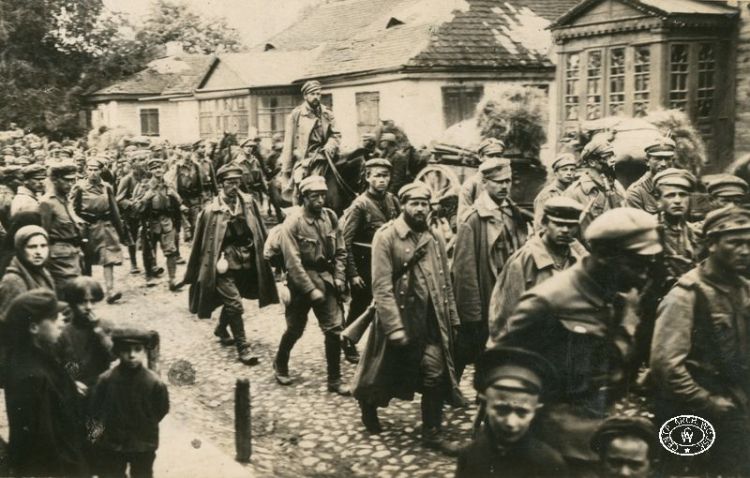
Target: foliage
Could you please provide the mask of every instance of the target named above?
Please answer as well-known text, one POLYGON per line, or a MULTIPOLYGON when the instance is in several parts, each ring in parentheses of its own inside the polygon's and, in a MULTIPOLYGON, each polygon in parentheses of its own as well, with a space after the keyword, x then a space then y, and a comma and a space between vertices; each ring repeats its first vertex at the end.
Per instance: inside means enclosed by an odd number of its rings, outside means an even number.
POLYGON ((509 153, 516 154, 526 157, 538 158, 541 147, 546 141, 547 110, 548 104, 545 92, 538 88, 517 86, 505 89, 498 96, 485 99, 477 108, 476 122, 481 131, 481 137, 486 138, 491 137, 503 140, 509 153))
POLYGON ((188 5, 182 2, 174 2, 167 0, 155 0, 149 16, 136 38, 146 44, 153 44, 162 45, 168 42, 177 41, 181 42, 188 53, 213 53, 220 48, 226 51, 239 51, 243 48, 238 31, 228 26, 226 20, 222 18, 211 18, 205 19, 189 9, 188 5))

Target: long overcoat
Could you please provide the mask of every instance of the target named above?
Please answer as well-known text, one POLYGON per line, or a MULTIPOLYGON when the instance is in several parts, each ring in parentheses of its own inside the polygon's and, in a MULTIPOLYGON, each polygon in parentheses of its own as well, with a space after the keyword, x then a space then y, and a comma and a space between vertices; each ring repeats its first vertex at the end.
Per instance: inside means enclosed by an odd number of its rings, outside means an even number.
MULTIPOLYGON (((202 318, 210 318, 212 311, 223 304, 216 292, 216 264, 220 257, 221 247, 231 215, 228 207, 217 197, 203 209, 199 217, 193 244, 184 279, 184 284, 190 284, 189 299, 190 312, 202 318)), ((252 233, 255 244, 255 260, 257 273, 258 299, 260 307, 279 302, 274 276, 269 264, 263 258, 263 246, 267 236, 265 227, 261 220, 261 214, 257 203, 248 195, 240 194, 238 199, 241 203, 249 229, 252 233)), ((255 299, 245 292, 239 290, 243 297, 255 299)))
POLYGON ((460 324, 453 295, 444 240, 430 231, 422 233, 421 237, 409 228, 404 219, 400 217, 386 224, 374 235, 372 251, 373 295, 377 311, 354 380, 353 394, 359 400, 380 406, 387 406, 392 397, 411 401, 415 392, 421 391, 421 382, 418 374, 419 362, 424 352, 425 344, 421 339, 425 334, 424 328, 428 307, 432 306, 437 319, 441 344, 444 354, 447 373, 446 387, 451 403, 458 406, 463 401, 456 378, 453 357, 453 329, 460 324), (387 341, 388 334, 399 330, 405 331, 408 341, 407 346, 395 347, 387 341), (425 249, 426 255, 406 274, 401 273, 418 249, 425 249))
POLYGON ((290 175, 294 166, 295 157, 302 159, 306 158, 312 131, 320 121, 324 137, 324 146, 329 145, 339 147, 341 139, 341 134, 337 127, 333 113, 325 105, 320 105, 320 119, 312 110, 306 102, 297 107, 288 115, 285 125, 285 138, 283 148, 279 159, 282 172, 290 175))

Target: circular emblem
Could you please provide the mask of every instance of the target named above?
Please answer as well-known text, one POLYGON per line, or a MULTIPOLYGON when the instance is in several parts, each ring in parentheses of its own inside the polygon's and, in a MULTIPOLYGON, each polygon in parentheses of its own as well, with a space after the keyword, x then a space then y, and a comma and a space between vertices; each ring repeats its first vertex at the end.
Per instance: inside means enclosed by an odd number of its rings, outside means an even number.
POLYGON ((714 444, 716 437, 715 429, 708 421, 700 417, 692 415, 680 415, 669 420, 662 425, 659 432, 659 440, 664 448, 674 454, 681 456, 691 456, 698 455, 706 451, 714 444))

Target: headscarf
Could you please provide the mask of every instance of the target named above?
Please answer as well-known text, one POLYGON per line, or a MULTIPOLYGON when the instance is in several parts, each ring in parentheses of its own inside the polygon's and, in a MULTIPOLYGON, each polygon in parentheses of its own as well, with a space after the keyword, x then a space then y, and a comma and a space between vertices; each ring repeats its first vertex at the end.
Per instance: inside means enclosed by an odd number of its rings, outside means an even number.
POLYGON ((42 227, 35 225, 28 225, 19 229, 14 236, 14 247, 18 256, 22 256, 26 245, 31 238, 37 235, 43 235, 49 241, 48 233, 42 227))

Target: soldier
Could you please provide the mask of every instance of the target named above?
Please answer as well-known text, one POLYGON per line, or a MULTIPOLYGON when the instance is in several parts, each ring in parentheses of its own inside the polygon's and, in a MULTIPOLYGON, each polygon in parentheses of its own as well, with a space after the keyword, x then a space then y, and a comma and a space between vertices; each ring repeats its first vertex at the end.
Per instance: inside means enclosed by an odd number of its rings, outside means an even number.
POLYGON ((703 176, 701 179, 704 184, 711 199, 713 209, 717 209, 730 204, 741 206, 747 201, 748 191, 748 184, 742 179, 734 175, 726 173, 703 176))
POLYGON ((486 412, 484 418, 485 426, 480 435, 459 454, 456 478, 501 477, 567 477, 567 467, 559 453, 533 436, 530 428, 538 412, 543 406, 542 399, 547 389, 552 388, 555 374, 553 366, 542 356, 525 350, 503 347, 494 347, 484 352, 478 361, 474 384, 486 412))
POLYGON ((68 198, 76 179, 76 166, 71 162, 54 165, 49 168, 49 174, 52 185, 51 190, 42 197, 39 208, 42 226, 47 232, 49 236, 49 248, 50 252, 47 267, 55 282, 55 288, 61 300, 65 300, 62 295, 68 282, 82 274, 81 262, 82 257, 80 228, 83 224, 83 220, 75 214, 68 198))
POLYGON ((464 220, 459 223, 456 239, 452 270, 454 293, 461 322, 461 334, 456 353, 456 371, 459 381, 466 365, 474 362, 483 350, 489 336, 488 313, 490 298, 496 279, 509 257, 526 243, 528 227, 520 210, 510 198, 512 175, 510 159, 505 158, 488 158, 479 167, 482 193, 466 211, 464 220))
MULTIPOLYGON (((475 200, 481 195, 482 191, 481 187, 482 179, 482 174, 478 172, 462 183, 458 201, 458 221, 462 223, 467 210, 473 205, 475 200)), ((505 150, 505 145, 503 141, 493 138, 486 138, 480 144, 477 153, 480 162, 484 162, 489 159, 494 158, 502 158, 505 150)))
MULTIPOLYGON (((192 151, 193 147, 191 143, 184 143, 179 145, 179 153, 177 161, 172 166, 173 170, 172 175, 175 179, 175 188, 181 199, 182 209, 187 219, 187 226, 184 231, 184 239, 185 243, 189 243, 192 239, 197 217, 202 208, 203 200, 203 193, 202 174, 200 165, 192 159, 192 151)), ((179 243, 176 246, 179 255, 179 243)))
POLYGON ((260 204, 263 198, 263 195, 268 193, 268 190, 264 175, 263 165, 257 150, 259 143, 259 138, 249 138, 241 144, 240 152, 233 162, 242 168, 243 173, 242 176, 242 190, 245 194, 249 194, 260 204))
POLYGON ((570 185, 574 181, 577 161, 575 157, 572 153, 562 153, 556 157, 551 166, 553 173, 553 180, 538 193, 534 200, 534 230, 538 231, 542 229, 542 218, 544 214, 544 206, 549 199, 554 197, 561 196, 570 185))
POLYGON ((313 174, 319 174, 323 171, 315 166, 311 161, 327 166, 325 155, 332 159, 337 153, 341 140, 341 134, 337 127, 333 113, 326 107, 320 103, 322 84, 313 80, 305 83, 301 89, 305 102, 293 110, 286 119, 284 146, 280 157, 281 169, 286 191, 293 191, 288 183, 298 184, 303 178, 313 174))
POLYGON ((707 259, 694 269, 682 276, 660 304, 651 349, 651 371, 654 376, 658 401, 657 418, 665 419, 684 414, 696 415, 712 423, 718 438, 711 449, 711 460, 704 463, 706 474, 727 476, 750 476, 750 411, 747 404, 750 399, 750 354, 747 305, 750 301, 750 283, 741 276, 750 267, 750 211, 731 205, 707 214, 703 227, 709 254, 707 259))
POLYGON ((624 205, 628 207, 638 208, 655 215, 658 213, 658 201, 655 193, 654 178, 660 172, 673 167, 676 147, 675 143, 671 138, 663 137, 658 137, 648 144, 645 149, 648 171, 627 189, 624 205))
POLYGON ((526 244, 513 254, 502 269, 491 295, 489 309, 490 332, 493 338, 497 338, 524 292, 545 281, 559 272, 576 264, 588 254, 585 248, 575 239, 578 235, 579 219, 584 207, 577 202, 564 196, 550 198, 542 208, 541 229, 537 235, 532 236, 526 244))
POLYGON ((298 185, 303 201, 303 208, 297 213, 287 218, 280 234, 281 246, 287 271, 291 298, 285 309, 286 329, 281 339, 273 365, 277 382, 282 385, 289 385, 293 382, 289 376, 288 364, 292 348, 304 331, 310 309, 314 312, 325 339, 328 391, 346 396, 350 395, 349 389, 342 383, 340 367, 343 312, 341 304, 342 297, 346 290, 346 248, 336 215, 332 210, 323 207, 327 190, 325 179, 319 176, 309 176, 298 185))
MULTIPOLYGON (((375 233, 382 225, 395 218, 400 214, 400 207, 397 198, 387 190, 391 179, 392 164, 385 158, 374 158, 365 162, 368 189, 354 200, 348 212, 343 231, 343 235, 347 251, 347 275, 351 290, 352 298, 345 324, 349 325, 365 311, 372 300, 371 251, 372 239, 375 233)), ((355 345, 345 340, 344 352, 346 360, 353 363, 359 362, 359 355, 355 345)))
POLYGON ((193 158, 200 167, 200 172, 203 189, 203 205, 208 205, 218 193, 218 186, 215 171, 211 160, 206 153, 206 142, 202 139, 193 143, 192 147, 194 152, 193 158))
POLYGON ((565 195, 585 206, 581 221, 581 233, 584 234, 590 223, 604 212, 621 206, 625 196, 625 192, 620 184, 615 180, 614 159, 614 151, 610 143, 603 139, 596 139, 589 142, 584 148, 581 154, 581 162, 589 168, 565 191, 565 195))
POLYGON ((137 211, 139 183, 145 179, 145 169, 142 162, 130 157, 128 161, 132 161, 130 170, 126 175, 122 176, 118 184, 116 200, 121 214, 124 227, 132 239, 132 243, 128 245, 128 250, 132 274, 137 274, 141 272, 138 266, 137 259, 137 248, 136 244, 140 225, 140 216, 137 211))
POLYGON ((548 359, 555 367, 561 379, 538 422, 539 437, 561 453, 568 463, 572 476, 594 471, 597 458, 587 445, 605 416, 613 411, 615 401, 624 394, 626 386, 633 379, 626 374, 630 368, 629 359, 633 346, 633 337, 638 320, 633 290, 642 285, 655 255, 661 252, 656 219, 644 211, 632 208, 617 208, 604 213, 592 222, 585 235, 591 254, 572 267, 555 275, 524 294, 497 341, 501 346, 519 347, 538 353, 548 359))
POLYGON ((169 289, 176 292, 179 288, 175 280, 177 261, 177 251, 175 246, 176 224, 180 219, 180 198, 176 191, 164 181, 164 160, 157 158, 151 158, 148 162, 148 166, 152 175, 139 201, 138 210, 143 217, 144 241, 143 248, 149 248, 150 255, 144 254, 144 264, 147 280, 156 276, 156 265, 155 261, 156 245, 160 244, 162 252, 166 258, 169 278, 169 289))
POLYGON ((0 224, 7 230, 10 226, 10 221, 11 217, 10 212, 11 205, 18 185, 18 174, 20 171, 20 167, 13 165, 9 165, 0 168, 0 224))
POLYGON ((409 158, 401 151, 399 150, 396 135, 392 133, 387 132, 380 135, 378 144, 380 152, 379 156, 388 160, 392 166, 392 180, 389 188, 389 192, 396 195, 402 186, 411 181, 407 178, 408 162, 409 158))
POLYGON ((591 448, 600 457, 599 476, 603 478, 618 478, 622 477, 641 478, 648 478, 651 474, 651 461, 656 454, 658 446, 656 440, 658 434, 656 429, 649 419, 639 417, 612 417, 603 422, 591 441, 591 448))
POLYGON ((10 211, 11 220, 17 214, 23 212, 38 212, 39 206, 39 199, 44 192, 46 176, 46 168, 42 165, 33 164, 33 165, 24 166, 21 171, 23 176, 23 183, 18 188, 11 204, 10 211))
POLYGON ((387 406, 392 398, 412 400, 415 391, 421 391, 422 429, 422 444, 454 457, 458 452, 458 447, 441 436, 442 408, 445 400, 454 405, 464 405, 465 401, 458 387, 452 352, 456 332, 460 324, 448 271, 448 262, 443 239, 431 231, 427 222, 431 196, 430 190, 423 183, 412 183, 403 187, 399 195, 402 212, 398 218, 382 227, 373 239, 372 252, 373 295, 377 311, 367 342, 355 375, 354 397, 359 401, 362 412, 362 422, 370 433, 378 433, 382 430, 376 408, 387 406))
POLYGON ((243 316, 244 312, 242 298, 258 299, 260 307, 279 302, 271 267, 262 257, 266 233, 257 203, 249 196, 239 192, 242 176, 242 168, 231 163, 220 168, 218 177, 222 185, 222 192, 201 213, 198 219, 195 239, 183 282, 191 285, 190 298, 190 310, 201 318, 209 318, 216 307, 222 305, 219 323, 214 332, 224 346, 235 343, 240 361, 247 365, 256 365, 260 359, 252 352, 246 338, 243 316), (227 330, 227 326, 232 330, 232 337, 227 330), (221 266, 222 260, 226 265, 226 270, 221 266))

